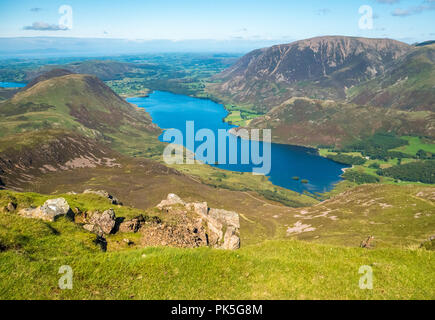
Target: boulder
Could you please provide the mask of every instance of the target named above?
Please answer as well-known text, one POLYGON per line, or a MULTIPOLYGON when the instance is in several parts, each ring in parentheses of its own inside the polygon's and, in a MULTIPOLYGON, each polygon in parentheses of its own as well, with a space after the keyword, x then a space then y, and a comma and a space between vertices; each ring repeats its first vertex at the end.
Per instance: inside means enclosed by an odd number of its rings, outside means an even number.
POLYGON ((101 228, 100 226, 91 224, 85 224, 83 227, 84 229, 88 231, 96 234, 97 236, 102 237, 103 237, 104 233, 101 228))
POLYGON ((46 201, 43 205, 37 208, 30 208, 24 209, 19 211, 18 214, 25 217, 32 218, 41 219, 47 221, 54 221, 57 217, 61 216, 66 215, 71 212, 70 207, 67 202, 64 198, 58 198, 56 199, 50 199, 46 201))
POLYGON ((238 229, 240 228, 240 223, 239 216, 236 212, 224 210, 222 209, 210 209, 209 212, 209 216, 215 219, 220 221, 225 224, 229 226, 232 226, 238 229))
POLYGON ((88 230, 95 233, 99 234, 99 232, 94 232, 100 230, 105 234, 110 234, 113 230, 115 226, 116 222, 116 217, 115 213, 113 209, 108 209, 110 210, 107 210, 102 213, 98 212, 94 212, 90 218, 89 220, 89 224, 84 226, 88 230), (90 227, 93 226, 92 228, 90 227))
POLYGON ((237 229, 233 227, 228 227, 225 233, 223 240, 220 244, 220 248, 227 250, 235 250, 240 248, 240 240, 239 233, 238 229, 237 229))

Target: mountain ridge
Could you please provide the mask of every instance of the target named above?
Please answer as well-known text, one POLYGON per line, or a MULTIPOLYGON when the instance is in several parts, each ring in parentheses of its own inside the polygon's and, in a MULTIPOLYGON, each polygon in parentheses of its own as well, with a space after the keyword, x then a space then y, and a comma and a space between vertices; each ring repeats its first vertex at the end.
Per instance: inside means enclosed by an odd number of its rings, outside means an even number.
POLYGON ((234 65, 215 77, 215 81, 207 88, 211 96, 228 105, 234 105, 250 114, 257 113, 241 126, 252 128, 272 128, 274 142, 308 146, 331 145, 339 147, 379 132, 388 132, 403 135, 414 135, 434 138, 435 85, 435 45, 417 47, 389 39, 371 39, 352 37, 328 36, 297 41, 289 44, 279 45, 254 51, 243 57, 234 65))
POLYGON ((376 75, 381 74, 385 71, 386 66, 412 50, 412 46, 395 40, 387 39, 374 39, 339 36, 328 36, 326 37, 318 37, 260 49, 252 51, 240 59, 234 65, 215 77, 217 83, 210 85, 209 89, 213 93, 228 98, 235 103, 252 104, 261 111, 268 111, 272 105, 276 105, 294 96, 304 96, 322 99, 346 99, 346 89, 372 78, 376 75))

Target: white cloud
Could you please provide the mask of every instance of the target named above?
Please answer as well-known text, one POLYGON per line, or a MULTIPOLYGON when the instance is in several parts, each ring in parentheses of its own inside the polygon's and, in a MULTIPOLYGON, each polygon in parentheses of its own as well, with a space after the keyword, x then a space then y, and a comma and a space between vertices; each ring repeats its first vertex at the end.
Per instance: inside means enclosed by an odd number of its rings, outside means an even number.
POLYGON ((34 22, 31 26, 27 26, 23 27, 24 30, 28 30, 47 31, 64 31, 69 29, 63 26, 53 24, 49 24, 45 22, 34 22))
POLYGON ((393 16, 404 17, 419 14, 425 11, 435 10, 435 0, 425 0, 421 5, 417 6, 410 7, 406 9, 404 9, 398 8, 394 10, 392 14, 393 16))

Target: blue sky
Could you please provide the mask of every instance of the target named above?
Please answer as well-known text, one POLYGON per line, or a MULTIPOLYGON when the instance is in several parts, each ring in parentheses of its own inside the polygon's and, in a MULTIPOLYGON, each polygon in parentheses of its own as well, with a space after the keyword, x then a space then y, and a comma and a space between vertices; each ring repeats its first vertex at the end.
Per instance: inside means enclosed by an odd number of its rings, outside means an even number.
POLYGON ((374 37, 387 37, 411 43, 435 38, 435 0, 307 0, 270 0, 266 1, 248 0, 103 0, 37 0, 20 0, 16 1, 0 0, 0 37, 34 36, 86 37, 140 39, 168 39, 175 40, 198 39, 232 40, 236 39, 289 41, 323 35, 340 35, 374 37), (58 25, 60 16, 58 12, 60 5, 69 4, 73 10, 73 26, 71 30, 62 30, 58 25), (361 30, 358 25, 360 17, 358 10, 362 5, 372 6, 374 15, 373 29, 361 30))

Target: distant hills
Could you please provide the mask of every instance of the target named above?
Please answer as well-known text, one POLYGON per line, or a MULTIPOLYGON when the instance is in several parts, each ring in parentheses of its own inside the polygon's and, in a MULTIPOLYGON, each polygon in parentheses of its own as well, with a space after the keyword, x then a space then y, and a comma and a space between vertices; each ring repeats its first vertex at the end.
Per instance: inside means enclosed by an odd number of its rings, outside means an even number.
POLYGON ((52 37, 12 37, 10 38, 0 38, 0 58, 35 57, 72 57, 112 56, 124 54, 162 53, 187 52, 208 52, 245 53, 260 47, 270 46, 278 42, 275 40, 245 40, 241 39, 219 40, 208 39, 188 40, 183 40, 177 41, 165 39, 148 40, 136 39, 96 38, 52 37))
POLYGON ((140 68, 144 67, 144 65, 133 65, 128 63, 106 60, 84 60, 86 61, 75 62, 63 65, 47 65, 35 70, 29 71, 27 75, 27 79, 33 79, 38 76, 43 75, 52 70, 62 68, 71 72, 81 74, 87 74, 94 75, 103 81, 121 79, 130 75, 140 68))
POLYGON ((426 41, 419 43, 413 44, 418 47, 429 45, 435 44, 435 40, 429 40, 427 41, 426 41))

